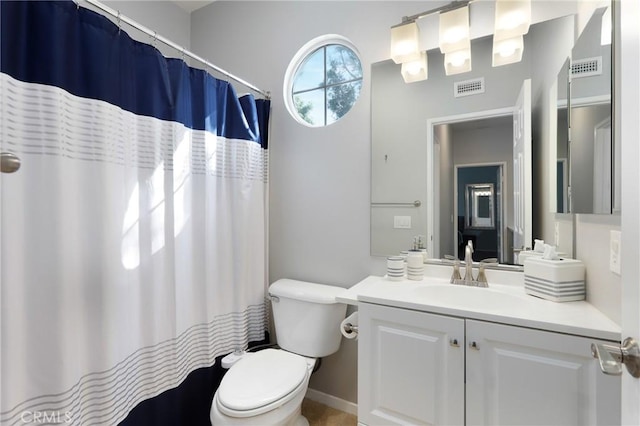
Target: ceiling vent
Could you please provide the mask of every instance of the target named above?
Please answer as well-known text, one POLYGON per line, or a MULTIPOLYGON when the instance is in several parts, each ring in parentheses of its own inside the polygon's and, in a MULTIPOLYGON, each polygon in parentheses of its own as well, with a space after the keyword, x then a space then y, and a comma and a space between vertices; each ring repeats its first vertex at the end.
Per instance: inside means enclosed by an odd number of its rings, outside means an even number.
POLYGON ((598 57, 595 57, 576 60, 572 62, 571 71, 572 78, 579 78, 593 76, 602 74, 602 56, 598 57))
POLYGON ((454 95, 456 98, 466 96, 484 93, 485 91, 485 86, 484 77, 464 81, 454 82, 454 95))

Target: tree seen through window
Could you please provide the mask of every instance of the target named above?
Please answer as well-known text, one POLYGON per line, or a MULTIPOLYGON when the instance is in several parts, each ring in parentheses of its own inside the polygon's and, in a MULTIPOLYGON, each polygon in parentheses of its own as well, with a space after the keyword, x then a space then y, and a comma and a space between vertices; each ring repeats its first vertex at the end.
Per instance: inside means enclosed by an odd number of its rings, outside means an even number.
POLYGON ((354 51, 345 46, 337 44, 328 44, 316 50, 307 56, 296 72, 294 79, 292 94, 295 108, 299 116, 306 122, 313 126, 323 126, 333 123, 342 117, 352 108, 360 93, 362 85, 362 67, 359 59, 354 51))

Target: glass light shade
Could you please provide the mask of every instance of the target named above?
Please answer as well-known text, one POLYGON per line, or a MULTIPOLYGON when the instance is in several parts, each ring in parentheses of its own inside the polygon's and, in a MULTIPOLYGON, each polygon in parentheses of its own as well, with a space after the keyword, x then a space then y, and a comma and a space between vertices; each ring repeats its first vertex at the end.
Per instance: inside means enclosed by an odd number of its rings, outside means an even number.
POLYGON ((531 0, 496 0, 495 11, 495 17, 494 40, 502 40, 511 38, 528 33, 531 20, 531 0))
POLYGON ((451 75, 458 74, 466 72, 471 71, 471 52, 470 48, 468 48, 445 54, 444 59, 445 75, 451 75))
POLYGON ((469 27, 469 8, 466 6, 446 13, 440 13, 439 18, 439 45, 441 52, 446 54, 464 49, 470 48, 469 27))
POLYGON ((401 73, 405 83, 408 83, 425 80, 428 78, 427 56, 427 52, 421 52, 420 57, 418 60, 403 63, 401 67, 401 73))
POLYGON ((492 66, 495 67, 519 62, 522 58, 524 46, 523 40, 523 36, 520 35, 509 39, 499 40, 494 39, 493 43, 492 66))
POLYGON ((409 22, 409 23, 391 28, 391 59, 397 64, 403 63, 409 61, 413 61, 419 59, 420 55, 419 44, 419 32, 417 24, 414 22, 409 22))

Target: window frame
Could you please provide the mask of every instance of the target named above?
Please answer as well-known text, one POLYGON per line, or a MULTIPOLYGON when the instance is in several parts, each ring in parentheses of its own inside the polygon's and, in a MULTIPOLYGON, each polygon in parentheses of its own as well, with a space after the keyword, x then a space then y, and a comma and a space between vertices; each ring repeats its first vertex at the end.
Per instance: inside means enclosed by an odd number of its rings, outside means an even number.
MULTIPOLYGON (((290 115, 299 123, 312 128, 319 128, 326 127, 339 121, 349 112, 331 122, 328 122, 327 93, 329 88, 356 82, 364 82, 364 71, 359 51, 351 41, 345 37, 335 34, 328 34, 316 38, 308 42, 297 51, 286 70, 283 88, 283 98, 287 109, 290 115), (327 48, 332 45, 342 46, 352 51, 356 56, 360 64, 361 78, 353 79, 335 83, 327 84, 327 71, 326 67, 327 53, 327 48), (324 67, 323 84, 315 87, 294 92, 293 87, 297 73, 308 58, 320 50, 323 49, 323 61, 324 67), (319 125, 312 124, 304 120, 299 114, 294 101, 294 96, 303 93, 313 92, 311 91, 323 90, 323 123, 319 125)), ((362 90, 362 84, 359 93, 349 111, 351 110, 359 98, 362 90)))

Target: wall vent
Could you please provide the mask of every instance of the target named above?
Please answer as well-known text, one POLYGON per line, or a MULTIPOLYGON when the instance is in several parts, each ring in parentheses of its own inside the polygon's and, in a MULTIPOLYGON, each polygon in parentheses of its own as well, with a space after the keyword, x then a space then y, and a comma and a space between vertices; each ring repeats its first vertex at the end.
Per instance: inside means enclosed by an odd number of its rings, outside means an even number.
POLYGON ((593 76, 602 74, 602 56, 582 59, 573 61, 571 67, 571 72, 572 78, 577 78, 593 76))
POLYGON ((454 82, 454 97, 460 97, 478 94, 485 92, 485 86, 484 77, 464 81, 454 82))

